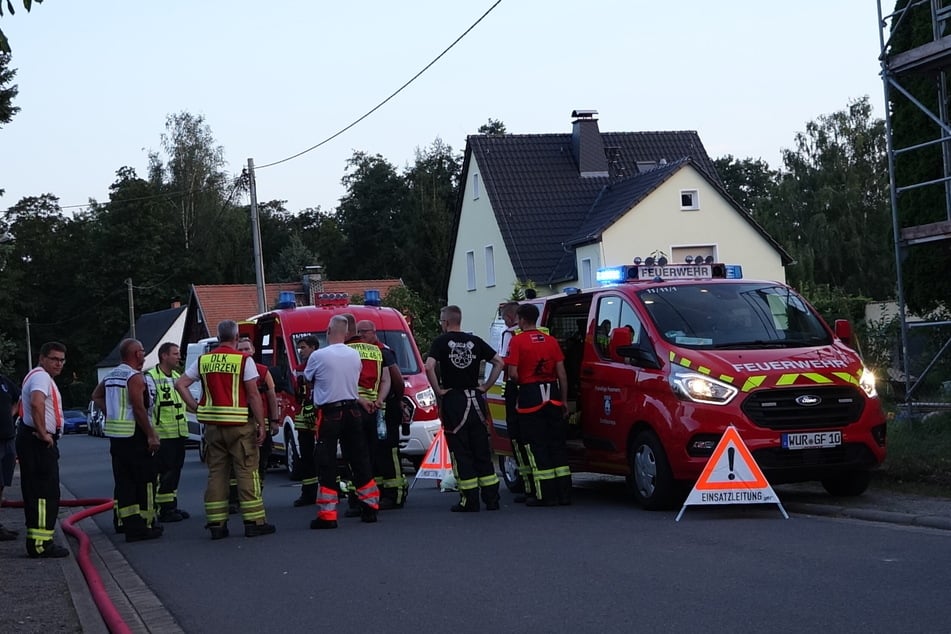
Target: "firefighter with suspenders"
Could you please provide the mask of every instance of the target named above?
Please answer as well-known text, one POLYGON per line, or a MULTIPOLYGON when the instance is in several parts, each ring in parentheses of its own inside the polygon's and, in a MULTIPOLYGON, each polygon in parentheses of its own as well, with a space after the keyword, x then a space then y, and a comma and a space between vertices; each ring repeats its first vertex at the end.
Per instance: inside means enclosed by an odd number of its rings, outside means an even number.
POLYGON ((158 453, 158 487, 155 500, 159 510, 159 520, 164 523, 169 522, 177 522, 188 518, 191 514, 177 507, 177 490, 186 455, 186 443, 188 435, 188 427, 185 412, 185 403, 174 387, 174 383, 181 376, 177 369, 180 363, 180 347, 172 342, 165 342, 158 348, 159 363, 145 374, 153 402, 152 415, 152 422, 158 433, 160 441, 160 447, 158 453))

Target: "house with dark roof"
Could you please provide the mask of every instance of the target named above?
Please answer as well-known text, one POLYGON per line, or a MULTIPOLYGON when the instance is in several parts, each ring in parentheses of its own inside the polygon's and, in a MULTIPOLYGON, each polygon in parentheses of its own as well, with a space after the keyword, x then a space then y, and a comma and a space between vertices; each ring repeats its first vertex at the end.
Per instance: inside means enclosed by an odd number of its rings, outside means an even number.
MULTIPOLYGON (((141 342, 146 353, 145 368, 150 368, 158 363, 158 348, 165 342, 172 342, 179 346, 182 339, 186 317, 186 307, 180 306, 176 301, 171 308, 142 315, 135 320, 135 338, 141 342)), ((102 359, 96 366, 98 380, 101 381, 109 372, 120 364, 119 347, 122 340, 131 336, 131 332, 127 331, 107 356, 102 359)))
MULTIPOLYGON (((258 313, 257 288, 255 284, 226 284, 222 285, 192 285, 182 341, 182 346, 216 335, 217 324, 224 319, 244 320, 258 313)), ((304 282, 265 284, 265 300, 269 309, 277 305, 281 293, 291 293, 297 306, 314 305, 316 293, 345 293, 349 296, 361 296, 368 290, 378 290, 381 297, 385 297, 390 290, 403 284, 400 279, 346 280, 323 280, 315 276, 305 276, 304 282)))
POLYGON ((790 256, 725 190, 696 131, 600 132, 596 110, 575 110, 570 134, 472 135, 467 138, 460 192, 451 234, 447 300, 463 309, 465 328, 485 337, 499 303, 509 298, 515 284, 533 283, 540 296, 560 292, 566 287, 594 287, 599 267, 632 262, 633 257, 663 254, 672 262, 684 262, 686 257, 713 256, 716 261, 742 264, 745 276, 783 281, 790 256))

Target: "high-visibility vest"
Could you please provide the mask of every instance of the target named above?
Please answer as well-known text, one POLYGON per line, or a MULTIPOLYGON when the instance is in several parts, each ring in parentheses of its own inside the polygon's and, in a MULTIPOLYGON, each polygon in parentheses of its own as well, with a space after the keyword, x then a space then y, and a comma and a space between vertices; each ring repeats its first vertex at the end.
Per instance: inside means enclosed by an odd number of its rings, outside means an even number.
POLYGON ((111 438, 122 438, 131 437, 134 433, 136 424, 131 403, 129 397, 128 382, 130 378, 140 373, 124 362, 111 371, 103 380, 105 391, 106 416, 103 427, 104 435, 111 438))
POLYGON ((370 401, 376 401, 379 394, 383 357, 380 349, 377 345, 360 342, 355 342, 346 344, 358 352, 361 360, 362 366, 358 382, 358 395, 370 401))
POLYGON ((198 421, 203 424, 236 426, 248 423, 248 402, 243 382, 244 364, 251 357, 226 346, 222 346, 200 356, 198 360, 198 369, 203 389, 197 412, 198 421))
POLYGON ((173 369, 170 376, 165 374, 159 366, 155 366, 146 373, 151 379, 155 389, 151 420, 156 429, 160 439, 173 439, 188 436, 188 427, 185 412, 185 404, 181 396, 175 388, 174 383, 181 375, 173 369))

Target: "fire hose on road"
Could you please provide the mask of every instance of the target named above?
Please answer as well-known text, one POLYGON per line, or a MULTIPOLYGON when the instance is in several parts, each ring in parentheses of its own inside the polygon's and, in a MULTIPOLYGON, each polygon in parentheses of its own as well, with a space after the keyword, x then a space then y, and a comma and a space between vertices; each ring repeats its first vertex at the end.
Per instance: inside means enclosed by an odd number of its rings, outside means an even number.
MULTIPOLYGON (((79 544, 79 550, 76 556, 76 560, 83 574, 92 597, 102 618, 111 634, 129 634, 131 630, 122 618, 108 594, 97 569, 90 559, 90 541, 86 533, 74 525, 78 522, 96 514, 113 511, 113 499, 90 498, 84 499, 61 500, 59 505, 71 507, 91 507, 72 514, 61 522, 64 532, 76 539, 79 544)), ((2 506, 22 508, 24 504, 20 501, 4 501, 2 506)))

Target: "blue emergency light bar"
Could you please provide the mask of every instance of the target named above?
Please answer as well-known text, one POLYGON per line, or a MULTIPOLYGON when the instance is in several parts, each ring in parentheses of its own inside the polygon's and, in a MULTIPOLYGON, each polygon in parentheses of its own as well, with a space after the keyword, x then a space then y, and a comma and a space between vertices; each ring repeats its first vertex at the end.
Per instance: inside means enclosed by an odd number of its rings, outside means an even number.
POLYGON ((596 273, 596 281, 600 284, 604 285, 635 281, 655 281, 681 279, 742 279, 742 265, 730 265, 719 263, 694 263, 687 264, 644 265, 640 264, 605 267, 598 269, 596 273))

